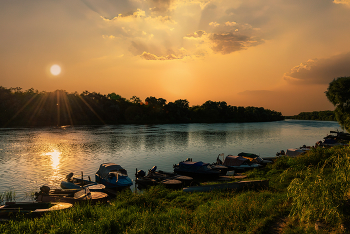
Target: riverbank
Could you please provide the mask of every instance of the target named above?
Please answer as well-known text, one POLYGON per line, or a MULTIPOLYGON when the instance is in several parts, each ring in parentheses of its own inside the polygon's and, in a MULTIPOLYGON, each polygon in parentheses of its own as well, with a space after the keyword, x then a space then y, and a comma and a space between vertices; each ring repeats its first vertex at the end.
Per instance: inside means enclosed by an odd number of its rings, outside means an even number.
POLYGON ((154 187, 142 193, 123 193, 118 196, 107 205, 82 205, 66 211, 50 213, 39 219, 21 219, 0 224, 0 233, 315 233, 315 228, 324 228, 326 233, 342 233, 350 220, 348 198, 350 174, 350 147, 334 147, 328 149, 320 148, 314 149, 302 156, 294 158, 281 157, 273 164, 263 169, 251 171, 247 175, 249 179, 269 179, 269 188, 262 191, 250 191, 238 192, 231 190, 215 191, 203 193, 185 193, 181 191, 171 191, 161 187, 154 187))

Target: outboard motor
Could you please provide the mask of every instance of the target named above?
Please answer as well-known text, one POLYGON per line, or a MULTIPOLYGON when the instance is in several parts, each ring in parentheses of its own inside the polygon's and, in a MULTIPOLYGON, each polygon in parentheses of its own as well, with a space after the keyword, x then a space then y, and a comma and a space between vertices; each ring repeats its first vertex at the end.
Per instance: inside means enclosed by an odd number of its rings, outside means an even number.
POLYGON ((142 170, 139 170, 136 174, 136 177, 143 177, 147 174, 142 170))
POLYGON ((41 188, 40 186, 40 191, 45 194, 49 194, 50 188, 51 187, 46 186, 42 186, 41 188))
POLYGON ((157 166, 153 166, 151 170, 150 168, 150 172, 155 172, 157 168, 157 166))
POLYGON ((71 181, 72 176, 73 178, 74 173, 69 173, 66 177, 67 181, 71 181))

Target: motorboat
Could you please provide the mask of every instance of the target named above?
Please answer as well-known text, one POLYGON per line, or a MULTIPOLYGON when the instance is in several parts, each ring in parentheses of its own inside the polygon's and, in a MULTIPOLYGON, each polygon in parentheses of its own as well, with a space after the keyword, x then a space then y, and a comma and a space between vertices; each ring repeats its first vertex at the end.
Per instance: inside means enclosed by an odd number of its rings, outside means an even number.
POLYGON ((152 186, 155 185, 162 184, 166 187, 172 189, 172 188, 176 189, 184 186, 188 186, 192 184, 193 178, 188 176, 180 175, 177 174, 173 172, 166 172, 161 170, 157 170, 157 166, 155 166, 151 168, 153 169, 148 170, 147 174, 142 170, 137 171, 135 175, 136 177, 136 183, 142 187, 152 186))
POLYGON ((209 180, 213 180, 217 179, 221 176, 226 174, 227 170, 227 167, 220 167, 220 169, 216 169, 214 164, 214 166, 208 163, 205 163, 201 161, 195 162, 192 161, 192 159, 188 159, 185 161, 179 162, 178 164, 174 165, 174 173, 176 173, 182 175, 193 177, 194 179, 209 180))
POLYGON ((238 156, 229 155, 225 157, 223 161, 219 157, 224 155, 222 154, 220 154, 217 158, 217 162, 216 164, 225 166, 229 169, 227 170, 244 171, 262 167, 262 165, 257 163, 255 163, 248 159, 244 157, 240 156, 236 155, 238 156))
POLYGON ((102 165, 101 163, 99 170, 96 172, 95 177, 95 181, 98 183, 105 185, 106 188, 111 189, 115 189, 119 190, 120 189, 128 188, 133 184, 132 180, 128 177, 127 171, 122 167, 121 166, 114 163, 103 163, 102 165))
POLYGON ((248 153, 242 152, 237 155, 240 156, 241 156, 250 160, 251 162, 263 165, 265 165, 273 162, 271 160, 267 160, 262 158, 258 155, 252 153, 248 153))
POLYGON ((81 189, 85 187, 89 187, 89 190, 95 192, 103 192, 103 191, 105 187, 103 184, 99 184, 96 182, 91 181, 90 175, 89 177, 88 175, 88 180, 84 180, 83 177, 83 172, 81 178, 76 178, 72 176, 75 174, 71 173, 66 176, 66 180, 63 181, 62 180, 60 185, 62 189, 81 189))

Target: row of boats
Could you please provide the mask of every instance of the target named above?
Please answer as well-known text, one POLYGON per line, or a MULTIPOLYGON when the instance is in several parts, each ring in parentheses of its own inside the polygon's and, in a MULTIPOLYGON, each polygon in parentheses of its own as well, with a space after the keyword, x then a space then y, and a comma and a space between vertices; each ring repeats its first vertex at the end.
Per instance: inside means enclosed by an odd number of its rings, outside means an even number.
MULTIPOLYGON (((25 214, 38 215, 55 210, 60 210, 69 208, 75 203, 88 201, 92 204, 98 202, 106 202, 111 197, 116 196, 119 191, 129 189, 135 182, 139 189, 154 185, 161 184, 171 189, 180 189, 186 187, 187 191, 201 191, 200 182, 218 180, 230 180, 229 178, 235 175, 235 171, 239 172, 250 169, 261 167, 272 161, 262 160, 258 155, 245 153, 242 153, 236 156, 230 155, 225 157, 221 153, 217 158, 216 163, 205 163, 201 161, 194 161, 190 158, 177 164, 173 165, 174 171, 170 172, 161 171, 155 166, 146 173, 142 170, 136 170, 135 181, 130 178, 126 170, 120 165, 113 163, 102 163, 95 174, 95 182, 91 178, 85 179, 82 171, 81 177, 74 177, 73 173, 68 174, 65 180, 61 181, 61 189, 51 189, 47 186, 42 186, 39 192, 35 193, 35 202, 8 202, 4 205, 0 206, 0 219, 12 215, 20 213, 25 214)), ((239 188, 240 184, 231 184, 232 188, 239 188)))

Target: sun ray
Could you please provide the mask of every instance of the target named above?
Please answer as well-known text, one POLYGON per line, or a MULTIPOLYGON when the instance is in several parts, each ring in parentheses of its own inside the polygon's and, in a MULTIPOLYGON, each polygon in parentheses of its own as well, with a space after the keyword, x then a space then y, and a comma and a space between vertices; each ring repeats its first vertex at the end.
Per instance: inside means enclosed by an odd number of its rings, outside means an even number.
POLYGON ((64 95, 62 96, 65 106, 69 119, 71 125, 73 125, 73 120, 71 115, 72 111, 71 106, 67 97, 67 95, 64 95))
POLYGON ((32 95, 34 96, 30 98, 23 106, 23 107, 20 108, 8 122, 7 120, 7 124, 6 122, 3 127, 5 127, 15 118, 24 110, 24 108, 30 104, 38 94, 34 94, 36 95, 32 95))
POLYGON ((78 96, 85 104, 95 115, 103 124, 106 124, 103 120, 95 111, 80 95, 78 96))

